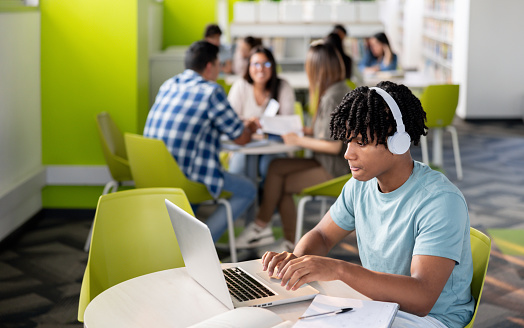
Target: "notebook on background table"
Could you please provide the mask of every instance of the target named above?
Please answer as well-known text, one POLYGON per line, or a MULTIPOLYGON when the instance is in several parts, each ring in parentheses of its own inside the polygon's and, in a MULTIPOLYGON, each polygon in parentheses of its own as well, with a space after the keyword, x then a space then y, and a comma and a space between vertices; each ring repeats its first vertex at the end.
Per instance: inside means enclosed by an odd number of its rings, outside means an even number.
POLYGON ((308 285, 304 285, 295 291, 289 291, 280 285, 280 280, 269 277, 267 273, 263 271, 261 261, 254 261, 238 262, 232 268, 222 269, 209 229, 206 224, 189 214, 173 203, 166 199, 165 202, 176 237, 189 275, 229 309, 248 306, 261 307, 272 306, 311 299, 320 292, 308 285), (248 286, 244 287, 238 280, 246 279, 248 286), (254 291, 258 285, 263 285, 259 291, 254 291))

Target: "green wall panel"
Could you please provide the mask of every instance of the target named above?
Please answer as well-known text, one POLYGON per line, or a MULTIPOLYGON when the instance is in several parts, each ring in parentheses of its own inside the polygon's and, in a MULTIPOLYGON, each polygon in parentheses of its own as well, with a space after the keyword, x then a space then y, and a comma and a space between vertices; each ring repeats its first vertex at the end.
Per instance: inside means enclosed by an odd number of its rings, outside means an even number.
POLYGON ((202 39, 205 27, 208 23, 216 23, 216 0, 164 0, 164 25, 163 36, 164 48, 176 45, 188 45, 198 40, 202 39))
MULTIPOLYGON (((148 6, 152 0, 115 0, 111 1, 95 0, 41 0, 41 77, 42 99, 42 164, 47 165, 100 165, 105 164, 96 129, 95 116, 102 111, 108 111, 123 132, 141 132, 149 109, 148 92, 149 61, 148 46, 148 6)), ((47 208, 94 208, 104 187, 72 186, 48 186, 42 191, 43 205, 47 208)))
POLYGON ((129 131, 135 131, 137 127, 138 90, 137 71, 137 3, 125 0, 104 1, 100 0, 73 0, 63 1, 41 0, 42 25, 41 36, 42 123, 42 140, 43 164, 104 164, 95 125, 95 114, 104 110, 110 112, 122 129, 129 131))

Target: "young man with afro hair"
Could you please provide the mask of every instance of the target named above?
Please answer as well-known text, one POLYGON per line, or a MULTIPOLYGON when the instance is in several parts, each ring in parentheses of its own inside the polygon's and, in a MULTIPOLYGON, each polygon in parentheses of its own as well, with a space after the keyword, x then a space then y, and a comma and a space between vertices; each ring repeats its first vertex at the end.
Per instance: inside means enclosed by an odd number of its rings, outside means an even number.
POLYGON ((464 327, 471 319, 475 303, 470 290, 472 275, 472 259, 470 243, 470 224, 466 202, 462 194, 444 175, 413 159, 409 151, 410 143, 418 144, 421 136, 427 133, 426 116, 419 101, 407 87, 390 82, 381 82, 375 87, 359 87, 347 94, 333 113, 330 124, 332 137, 347 143, 347 149, 344 155, 353 175, 343 189, 340 195, 318 225, 302 237, 292 253, 266 252, 262 258, 264 269, 272 275, 277 274, 288 289, 295 290, 305 283, 316 281, 340 280, 373 300, 399 303, 400 308, 392 327, 464 327), (362 266, 326 256, 330 249, 353 231, 356 235, 362 266))

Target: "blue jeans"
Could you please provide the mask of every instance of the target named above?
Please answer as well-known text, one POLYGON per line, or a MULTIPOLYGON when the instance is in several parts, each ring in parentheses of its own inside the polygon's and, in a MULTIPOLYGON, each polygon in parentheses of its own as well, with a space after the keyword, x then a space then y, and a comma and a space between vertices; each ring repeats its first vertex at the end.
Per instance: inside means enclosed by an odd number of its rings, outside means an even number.
MULTIPOLYGON (((231 205, 233 220, 237 220, 255 200, 256 194, 256 188, 253 182, 247 177, 224 172, 224 183, 223 190, 231 192, 232 196, 228 200, 231 205)), ((208 226, 211 232, 214 243, 218 240, 227 229, 227 221, 226 210, 223 205, 219 204, 217 210, 211 214, 205 222, 208 226)))

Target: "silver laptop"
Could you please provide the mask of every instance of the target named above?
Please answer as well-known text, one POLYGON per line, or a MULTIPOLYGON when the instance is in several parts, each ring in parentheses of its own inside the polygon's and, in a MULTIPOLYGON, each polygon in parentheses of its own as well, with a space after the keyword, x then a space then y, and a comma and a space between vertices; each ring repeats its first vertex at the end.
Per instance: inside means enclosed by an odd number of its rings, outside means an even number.
POLYGON ((176 205, 166 199, 165 201, 167 208, 188 273, 195 280, 229 309, 249 306, 264 307, 312 299, 319 291, 308 285, 304 285, 295 291, 289 291, 280 285, 280 280, 269 277, 268 273, 262 269, 261 261, 250 261, 221 265, 208 226, 189 214, 176 205))

